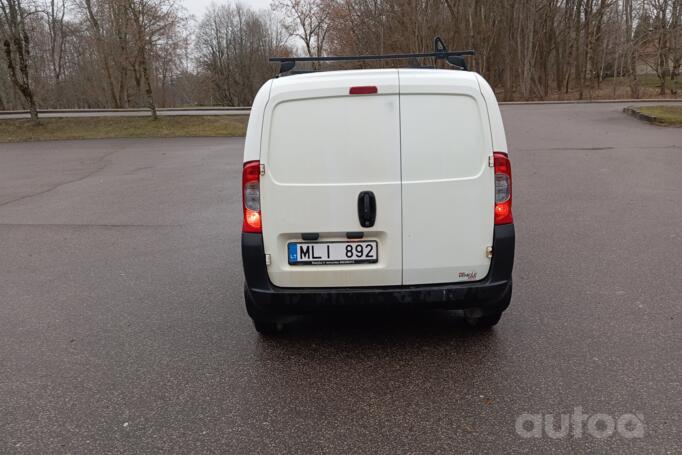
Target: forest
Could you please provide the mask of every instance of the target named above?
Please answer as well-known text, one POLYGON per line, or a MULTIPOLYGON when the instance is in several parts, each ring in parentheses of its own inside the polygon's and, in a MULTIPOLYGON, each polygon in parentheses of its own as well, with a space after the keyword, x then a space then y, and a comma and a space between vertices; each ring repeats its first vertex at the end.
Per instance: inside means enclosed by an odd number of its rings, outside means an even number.
POLYGON ((470 67, 491 82, 501 100, 542 100, 664 97, 677 97, 682 59, 682 0, 273 0, 269 9, 255 10, 245 2, 223 1, 212 4, 202 17, 192 17, 176 0, 0 0, 0 110, 26 109, 37 115, 38 109, 147 107, 155 117, 157 107, 222 106, 248 106, 262 83, 277 74, 277 67, 267 61, 269 56, 370 54, 432 51, 434 36, 441 36, 451 49, 474 49, 478 54, 469 60, 470 67))

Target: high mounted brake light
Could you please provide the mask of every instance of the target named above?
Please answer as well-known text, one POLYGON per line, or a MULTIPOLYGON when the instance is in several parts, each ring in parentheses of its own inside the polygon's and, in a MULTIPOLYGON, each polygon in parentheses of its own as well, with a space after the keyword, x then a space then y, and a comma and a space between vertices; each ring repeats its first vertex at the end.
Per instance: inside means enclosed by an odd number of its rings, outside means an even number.
POLYGON ((260 203, 260 176, 261 170, 259 161, 251 161, 244 164, 243 171, 243 232, 248 233, 261 233, 262 229, 260 203))
POLYGON ((495 224, 500 225, 513 223, 512 208, 512 184, 511 165, 507 154, 500 152, 494 152, 495 186, 495 224))
POLYGON ((377 94, 379 89, 375 86, 356 86, 350 88, 349 93, 351 95, 362 95, 377 94))

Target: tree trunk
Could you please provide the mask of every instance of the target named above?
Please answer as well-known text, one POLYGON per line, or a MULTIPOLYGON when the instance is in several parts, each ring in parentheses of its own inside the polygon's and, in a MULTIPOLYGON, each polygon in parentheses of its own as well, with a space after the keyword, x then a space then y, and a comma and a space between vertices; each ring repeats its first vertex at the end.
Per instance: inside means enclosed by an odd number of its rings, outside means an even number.
POLYGON ((37 108, 32 91, 30 91, 27 97, 29 105, 29 107, 31 122, 34 126, 39 124, 39 118, 37 108))
POLYGON ((512 23, 515 7, 515 3, 508 4, 507 17, 507 22, 504 27, 505 36, 503 38, 503 86, 504 88, 503 97, 504 101, 512 101, 514 89, 513 82, 513 57, 512 53, 513 51, 511 46, 513 26, 512 23))
POLYGON ((5 22, 4 26, 7 30, 3 43, 5 59, 10 79, 18 91, 22 94, 29 109, 33 126, 39 124, 38 113, 29 74, 29 65, 31 41, 26 27, 25 18, 26 11, 19 0, 7 2, 6 7, 3 3, 1 20, 5 22))
POLYGON ((85 0, 85 4, 89 20, 93 28, 95 36, 95 41, 97 45, 97 50, 102 60, 106 76, 109 93, 115 108, 120 108, 113 78, 108 54, 106 50, 104 39, 99 22, 94 13, 92 6, 91 0, 85 0))
POLYGON ((658 53, 657 72, 661 82, 659 93, 663 97, 666 92, 666 81, 668 74, 669 52, 667 34, 667 22, 668 0, 663 0, 663 3, 658 7, 660 7, 658 19, 659 19, 658 42, 658 53))
POLYGON ((682 15, 682 1, 678 0, 673 0, 671 23, 671 27, 672 32, 671 37, 670 46, 672 50, 672 62, 670 76, 670 94, 676 96, 677 94, 677 80, 682 64, 682 51, 680 48, 682 35, 682 31, 680 30, 682 15))
POLYGON ((145 91, 147 99, 147 103, 152 115, 153 120, 158 120, 158 115, 157 110, 154 99, 150 73, 148 65, 148 61, 146 55, 146 51, 142 48, 141 57, 141 63, 143 75, 145 86, 145 91))
MULTIPOLYGON (((582 0, 578 0, 575 13, 575 25, 576 43, 575 47, 576 57, 576 72, 575 76, 579 91, 579 95, 578 97, 580 100, 584 99, 584 93, 585 71, 583 56, 584 55, 582 47, 582 12, 583 4, 582 0)), ((585 0, 589 2, 593 0, 585 0)))
POLYGON ((625 29, 626 39, 626 64, 629 80, 630 96, 635 99, 639 98, 639 83, 637 75, 638 45, 634 38, 634 15, 633 0, 624 0, 623 6, 624 10, 626 27, 625 29))

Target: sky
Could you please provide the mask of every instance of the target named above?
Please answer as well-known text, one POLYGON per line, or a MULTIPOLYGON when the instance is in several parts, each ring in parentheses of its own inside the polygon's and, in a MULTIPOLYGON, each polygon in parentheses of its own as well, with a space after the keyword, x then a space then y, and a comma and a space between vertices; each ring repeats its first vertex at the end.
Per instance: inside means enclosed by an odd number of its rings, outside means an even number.
MULTIPOLYGON (((200 20, 208 6, 212 3, 225 3, 229 0, 181 0, 181 2, 188 11, 198 19, 200 20)), ((269 7, 271 0, 239 0, 244 5, 256 9, 270 8, 269 7)))

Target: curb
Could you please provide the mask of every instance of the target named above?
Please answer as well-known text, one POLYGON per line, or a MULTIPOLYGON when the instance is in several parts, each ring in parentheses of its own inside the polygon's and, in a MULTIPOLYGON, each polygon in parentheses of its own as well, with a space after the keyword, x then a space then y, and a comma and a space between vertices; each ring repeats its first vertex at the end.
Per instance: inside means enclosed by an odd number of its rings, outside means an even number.
POLYGON ((557 100, 553 101, 517 101, 499 102, 498 105, 559 105, 566 104, 564 105, 581 104, 612 104, 635 103, 682 103, 682 98, 673 99, 667 98, 660 99, 627 99, 605 100, 567 100, 561 101, 557 100))
POLYGON ((642 113, 643 112, 632 106, 630 106, 623 109, 623 112, 639 120, 647 122, 653 124, 659 124, 657 117, 642 113))

